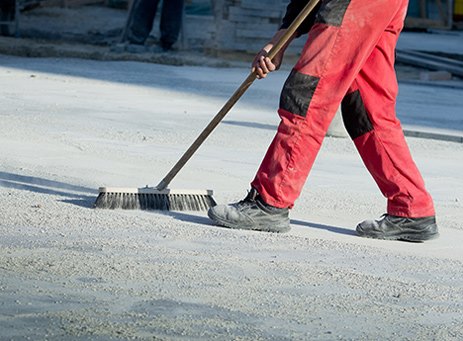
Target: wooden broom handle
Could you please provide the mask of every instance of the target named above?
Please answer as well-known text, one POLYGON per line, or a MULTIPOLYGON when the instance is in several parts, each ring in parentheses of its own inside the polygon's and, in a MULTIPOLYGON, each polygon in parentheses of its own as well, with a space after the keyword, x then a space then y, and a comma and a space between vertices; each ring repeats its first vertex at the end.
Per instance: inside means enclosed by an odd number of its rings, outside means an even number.
MULTIPOLYGON (((176 175, 183 167, 221 121, 252 84, 256 78, 256 72, 251 72, 248 76, 216 115, 204 129, 201 133, 188 149, 163 179, 156 187, 156 189, 161 190, 165 189, 176 175)), ((308 16, 316 6, 320 0, 310 0, 308 3, 287 29, 286 31, 269 52, 267 56, 271 59, 273 59, 289 41, 301 24, 308 16)))

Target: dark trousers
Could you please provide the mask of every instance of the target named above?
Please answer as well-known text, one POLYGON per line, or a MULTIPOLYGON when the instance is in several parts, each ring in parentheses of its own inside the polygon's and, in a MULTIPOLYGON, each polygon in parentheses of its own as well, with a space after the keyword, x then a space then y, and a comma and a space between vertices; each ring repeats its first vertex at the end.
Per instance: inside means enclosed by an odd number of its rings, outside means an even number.
MULTIPOLYGON (((0 0, 0 21, 4 21, 6 22, 13 21, 15 18, 15 10, 16 3, 15 5, 15 0, 0 0)), ((4 35, 7 36, 11 35, 10 27, 9 24, 1 24, 0 27, 0 35, 4 35)))
MULTIPOLYGON (((159 2, 159 0, 134 0, 129 15, 124 40, 136 44, 144 44, 150 33, 153 27, 153 23, 159 2)), ((169 48, 177 41, 181 27, 183 11, 184 0, 163 0, 162 4, 160 28, 161 35, 160 40, 163 47, 169 48)))

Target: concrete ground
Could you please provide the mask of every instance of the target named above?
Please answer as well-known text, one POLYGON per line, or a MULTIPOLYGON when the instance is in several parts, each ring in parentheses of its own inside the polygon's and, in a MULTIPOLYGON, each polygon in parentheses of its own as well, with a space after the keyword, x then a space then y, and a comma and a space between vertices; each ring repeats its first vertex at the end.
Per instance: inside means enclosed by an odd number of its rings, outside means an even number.
MULTIPOLYGON (((435 202, 441 238, 425 243, 392 242, 359 238, 354 226, 363 219, 379 217, 385 210, 385 201, 366 170, 349 138, 326 138, 306 185, 291 214, 291 231, 283 235, 224 229, 213 225, 204 212, 153 212, 93 209, 98 186, 132 186, 156 185, 249 72, 246 61, 225 60, 181 51, 168 57, 129 55, 130 60, 117 60, 107 46, 7 38, 0 38, 0 50, 22 56, 0 55, 0 248, 0 340, 423 340, 463 340, 463 142, 444 140, 442 136, 463 136, 462 81, 455 79, 450 83, 424 83, 410 77, 401 80, 397 110, 406 130, 436 135, 432 138, 407 137, 410 149, 435 202), (159 65, 155 58, 170 65, 159 65)), ((290 66, 262 81, 256 82, 176 178, 170 188, 201 189, 212 188, 219 204, 242 199, 279 122, 275 113, 280 90, 290 66)))

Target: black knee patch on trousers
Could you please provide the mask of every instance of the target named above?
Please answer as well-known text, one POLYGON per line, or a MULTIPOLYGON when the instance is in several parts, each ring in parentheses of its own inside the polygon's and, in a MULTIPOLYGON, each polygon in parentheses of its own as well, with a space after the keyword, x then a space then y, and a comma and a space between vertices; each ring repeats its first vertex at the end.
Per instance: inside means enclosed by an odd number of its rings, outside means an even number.
POLYGON ((350 0, 326 0, 322 2, 320 9, 317 14, 316 18, 315 23, 320 23, 329 25, 334 26, 340 26, 344 17, 346 10, 350 3, 350 0))
POLYGON ((305 117, 316 88, 319 81, 318 77, 303 74, 293 69, 290 74, 285 83, 281 94, 279 107, 286 111, 299 116, 305 117))
POLYGON ((361 97, 360 93, 357 89, 357 91, 347 94, 344 98, 341 104, 341 108, 344 124, 349 135, 353 139, 363 135, 373 130, 373 126, 370 120, 363 101, 361 97))

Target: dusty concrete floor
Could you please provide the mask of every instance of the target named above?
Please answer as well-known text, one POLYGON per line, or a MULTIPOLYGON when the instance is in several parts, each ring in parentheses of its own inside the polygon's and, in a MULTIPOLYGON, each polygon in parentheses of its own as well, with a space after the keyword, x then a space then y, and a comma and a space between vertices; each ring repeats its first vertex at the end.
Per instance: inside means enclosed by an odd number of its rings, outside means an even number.
MULTIPOLYGON (((425 243, 390 242, 356 237, 356 222, 383 214, 386 203, 363 166, 350 139, 326 138, 306 187, 291 214, 291 231, 285 235, 232 230, 214 227, 204 212, 173 212, 169 213, 92 209, 98 186, 142 186, 163 176, 246 74, 246 69, 165 66, 151 63, 109 62, 62 58, 29 58, 0 56, 0 95, 2 99, 0 149, 0 340, 9 340, 250 340, 300 341, 311 340, 459 340, 463 339, 463 206, 463 144, 412 138, 407 141, 435 199, 441 238, 425 243)), ((278 90, 285 78, 282 71, 255 85, 172 183, 172 188, 212 188, 219 204, 242 199, 279 121, 275 112, 278 90)), ((412 104, 438 97, 441 90, 403 88, 406 102, 412 104)), ((426 110, 442 113, 449 109, 442 105, 433 109, 430 104, 426 110)), ((457 110, 457 90, 448 91, 457 110)))
MULTIPOLYGON (((67 39, 39 37, 20 38, 0 38, 0 52, 25 56, 76 57, 88 60, 57 58, 18 58, 1 56, 2 129, 0 163, 0 340, 229 340, 459 340, 463 338, 462 230, 462 144, 409 138, 411 148, 436 199, 441 235, 438 240, 421 244, 396 243, 358 238, 353 231, 358 220, 382 214, 385 205, 348 139, 327 139, 310 181, 292 215, 292 232, 282 235, 227 230, 213 226, 204 213, 160 213, 94 210, 92 206, 99 184, 143 185, 168 169, 245 74, 245 70, 224 69, 219 82, 216 69, 189 67, 179 68, 148 63, 119 62, 103 63, 87 59, 111 60, 120 59, 179 65, 228 66, 248 62, 237 54, 215 59, 199 51, 180 51, 170 54, 115 54, 108 48, 124 15, 104 9, 115 16, 92 27, 93 36, 81 23, 91 24, 78 16, 86 10, 69 10, 71 28, 80 31, 67 31, 67 39), (107 36, 109 40, 87 42, 81 38, 107 36)), ((268 97, 275 87, 263 82, 253 91, 177 179, 176 186, 206 188, 212 184, 220 203, 241 199, 273 132, 275 114, 268 97), (255 143, 245 149, 242 142, 251 135, 255 143)), ((56 13, 29 19, 31 27, 57 25, 56 13)), ((399 75, 416 76, 417 70, 399 67, 399 75)))

